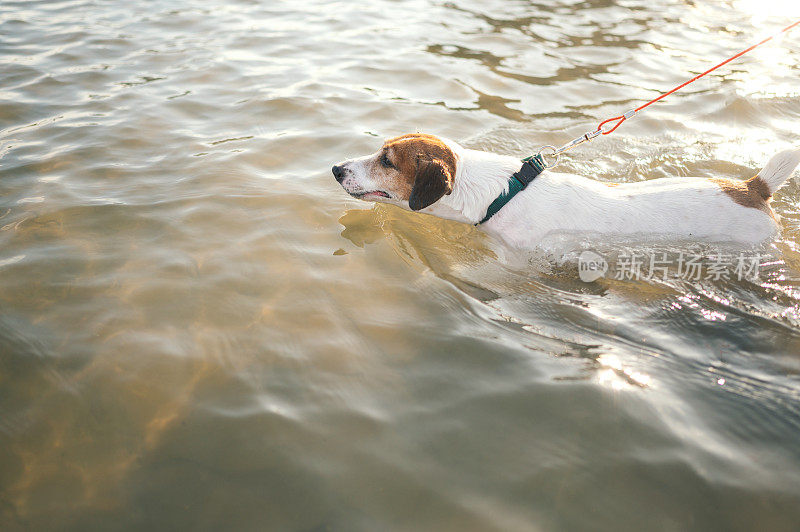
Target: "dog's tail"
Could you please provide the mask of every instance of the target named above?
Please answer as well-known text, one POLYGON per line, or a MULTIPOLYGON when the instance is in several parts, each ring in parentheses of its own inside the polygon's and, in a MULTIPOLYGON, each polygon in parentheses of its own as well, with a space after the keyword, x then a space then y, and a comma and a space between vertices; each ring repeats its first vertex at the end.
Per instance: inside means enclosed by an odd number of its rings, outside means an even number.
POLYGON ((791 175, 793 171, 800 163, 800 148, 795 148, 780 152, 771 158, 761 171, 757 174, 756 178, 760 178, 769 188, 770 195, 777 191, 791 175))

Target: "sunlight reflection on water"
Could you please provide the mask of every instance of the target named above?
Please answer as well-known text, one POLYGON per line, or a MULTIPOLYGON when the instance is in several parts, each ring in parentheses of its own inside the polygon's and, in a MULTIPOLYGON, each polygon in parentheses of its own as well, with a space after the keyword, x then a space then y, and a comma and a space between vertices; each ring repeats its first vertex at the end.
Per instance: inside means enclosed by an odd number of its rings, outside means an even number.
MULTIPOLYGON (((714 255, 710 245, 552 238, 548 252, 511 251, 475 228, 348 199, 329 175, 331 162, 373 151, 384 137, 417 130, 448 136, 468 146, 522 156, 545 144, 560 144, 689 77, 800 16, 796 2, 735 0, 723 2, 460 2, 165 2, 70 1, 1 3, 0 188, 0 529, 212 528, 289 530, 794 529, 800 516, 800 414, 800 185, 792 180, 774 198, 784 231, 758 251, 765 256, 758 279, 580 280, 575 258, 586 248, 612 259, 631 250, 714 255)), ((797 143, 799 40, 794 33, 739 60, 564 158, 563 169, 608 183, 670 176, 749 177, 774 152, 797 143)))

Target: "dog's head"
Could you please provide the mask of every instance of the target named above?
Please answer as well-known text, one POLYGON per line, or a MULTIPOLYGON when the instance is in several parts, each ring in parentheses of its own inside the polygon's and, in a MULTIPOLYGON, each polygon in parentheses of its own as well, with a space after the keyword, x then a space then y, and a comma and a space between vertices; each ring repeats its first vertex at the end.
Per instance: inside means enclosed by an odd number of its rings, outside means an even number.
POLYGON ((377 152, 367 156, 342 162, 333 167, 332 171, 336 179, 349 194, 359 199, 392 203, 416 211, 428 207, 453 190, 453 183, 456 173, 456 156, 447 144, 435 136, 422 134, 408 134, 388 140, 377 152))

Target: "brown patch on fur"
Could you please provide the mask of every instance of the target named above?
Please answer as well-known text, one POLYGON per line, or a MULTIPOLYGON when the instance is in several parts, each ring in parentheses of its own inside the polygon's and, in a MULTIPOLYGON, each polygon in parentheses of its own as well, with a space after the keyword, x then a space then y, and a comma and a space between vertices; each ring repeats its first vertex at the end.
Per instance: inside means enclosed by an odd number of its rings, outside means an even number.
POLYGON ((733 180, 721 178, 712 178, 710 180, 719 186, 723 192, 729 196, 734 202, 745 207, 759 209, 774 218, 776 217, 769 203, 772 195, 767 184, 760 177, 756 176, 745 181, 733 180))
POLYGON ((447 145, 435 136, 424 134, 407 134, 386 141, 383 148, 401 176, 401 183, 396 183, 402 190, 402 198, 408 201, 414 187, 420 168, 420 163, 432 162, 440 164, 444 171, 443 174, 446 181, 443 190, 450 195, 456 170, 456 157, 447 145))
POLYGON ((614 187, 619 186, 619 183, 611 182, 606 182, 602 184, 604 184, 609 187, 614 187))

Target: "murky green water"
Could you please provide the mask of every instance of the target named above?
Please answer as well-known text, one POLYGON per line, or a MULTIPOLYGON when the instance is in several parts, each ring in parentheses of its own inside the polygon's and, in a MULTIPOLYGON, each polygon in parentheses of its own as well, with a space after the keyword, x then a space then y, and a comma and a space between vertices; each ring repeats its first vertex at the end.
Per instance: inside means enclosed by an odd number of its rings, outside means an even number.
MULTIPOLYGON (((784 234, 763 247, 758 279, 580 280, 574 261, 560 264, 543 255, 511 260, 503 246, 470 227, 348 199, 328 173, 333 162, 374 150, 384 137, 417 130, 451 137, 466 145, 524 157, 543 144, 559 144, 658 94, 800 15, 796 2, 499 1, 223 2, 2 1, 0 14, 0 529, 236 529, 293 531, 408 530, 796 530, 800 512, 800 184, 791 181, 775 198, 784 234)), ((600 140, 572 152, 562 167, 605 181, 636 181, 672 175, 747 178, 773 153, 798 142, 800 34, 796 33, 708 77, 600 140)), ((582 244, 612 257, 638 248, 596 241, 582 244)), ((659 249, 671 253, 697 250, 690 244, 659 249)))

